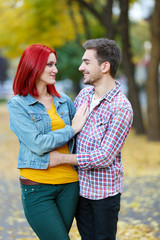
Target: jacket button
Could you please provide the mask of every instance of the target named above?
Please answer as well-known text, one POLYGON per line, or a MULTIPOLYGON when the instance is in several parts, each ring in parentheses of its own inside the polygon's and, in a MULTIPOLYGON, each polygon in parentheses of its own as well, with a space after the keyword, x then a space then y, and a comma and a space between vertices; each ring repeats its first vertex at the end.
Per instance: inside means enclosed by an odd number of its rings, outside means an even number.
POLYGON ((61 112, 61 115, 63 115, 63 112, 61 112))

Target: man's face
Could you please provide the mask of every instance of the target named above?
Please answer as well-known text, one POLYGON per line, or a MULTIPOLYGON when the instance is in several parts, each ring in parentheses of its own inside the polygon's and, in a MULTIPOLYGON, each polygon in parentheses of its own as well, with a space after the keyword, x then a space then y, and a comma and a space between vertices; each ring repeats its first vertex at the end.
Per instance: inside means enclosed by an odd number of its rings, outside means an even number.
POLYGON ((92 49, 87 49, 89 50, 86 50, 82 58, 82 63, 79 68, 79 72, 80 70, 84 75, 83 83, 95 86, 96 83, 102 78, 102 74, 100 65, 99 65, 97 60, 96 57, 96 50, 92 49))

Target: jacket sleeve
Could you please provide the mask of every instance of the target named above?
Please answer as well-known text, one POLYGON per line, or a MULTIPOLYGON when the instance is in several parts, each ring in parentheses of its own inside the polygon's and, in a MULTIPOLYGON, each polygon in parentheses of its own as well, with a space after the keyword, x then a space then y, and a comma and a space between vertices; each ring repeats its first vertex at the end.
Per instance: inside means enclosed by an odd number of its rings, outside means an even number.
POLYGON ((75 134, 73 129, 71 126, 67 125, 63 128, 58 130, 52 131, 46 134, 42 134, 36 127, 32 120, 29 116, 25 108, 16 101, 12 99, 13 100, 8 102, 8 107, 10 118, 10 127, 12 131, 16 134, 20 142, 21 142, 25 145, 33 152, 39 155, 43 155, 43 154, 61 146, 67 143, 70 139, 74 137, 75 134))

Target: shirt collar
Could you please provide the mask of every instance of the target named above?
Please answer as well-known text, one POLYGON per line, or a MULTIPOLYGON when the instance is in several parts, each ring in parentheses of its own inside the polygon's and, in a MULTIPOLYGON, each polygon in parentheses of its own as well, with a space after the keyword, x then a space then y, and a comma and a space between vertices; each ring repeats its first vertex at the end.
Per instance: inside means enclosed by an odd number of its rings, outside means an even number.
POLYGON ((104 97, 103 100, 104 98, 109 102, 111 102, 113 99, 117 94, 120 90, 121 86, 121 84, 117 81, 115 81, 116 85, 116 86, 109 91, 104 97))
MULTIPOLYGON (((120 90, 121 86, 121 84, 117 81, 115 81, 116 85, 116 86, 109 91, 100 101, 102 101, 104 99, 109 102, 111 102, 113 99, 117 94, 120 90)), ((95 90, 96 89, 92 88, 89 93, 89 95, 92 95, 92 97, 95 92, 95 90)))

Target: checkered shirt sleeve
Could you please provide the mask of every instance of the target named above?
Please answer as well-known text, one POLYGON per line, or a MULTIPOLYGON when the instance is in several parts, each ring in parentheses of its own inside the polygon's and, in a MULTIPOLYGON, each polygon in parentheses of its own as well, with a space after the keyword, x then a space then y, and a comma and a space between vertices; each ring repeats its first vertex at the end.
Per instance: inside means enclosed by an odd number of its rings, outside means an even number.
MULTIPOLYGON (((90 113, 83 128, 77 137, 76 146, 76 154, 79 167, 80 193, 82 196, 90 199, 100 199, 114 194, 117 192, 122 192, 123 184, 123 167, 121 161, 121 150, 128 134, 131 128, 133 117, 133 111, 131 105, 126 97, 121 93, 119 83, 116 82, 116 87, 109 92, 101 101, 99 105, 90 113)), ((94 93, 94 89, 90 87, 82 90, 75 100, 75 106, 78 107, 85 102, 87 102, 89 107, 94 93)))

